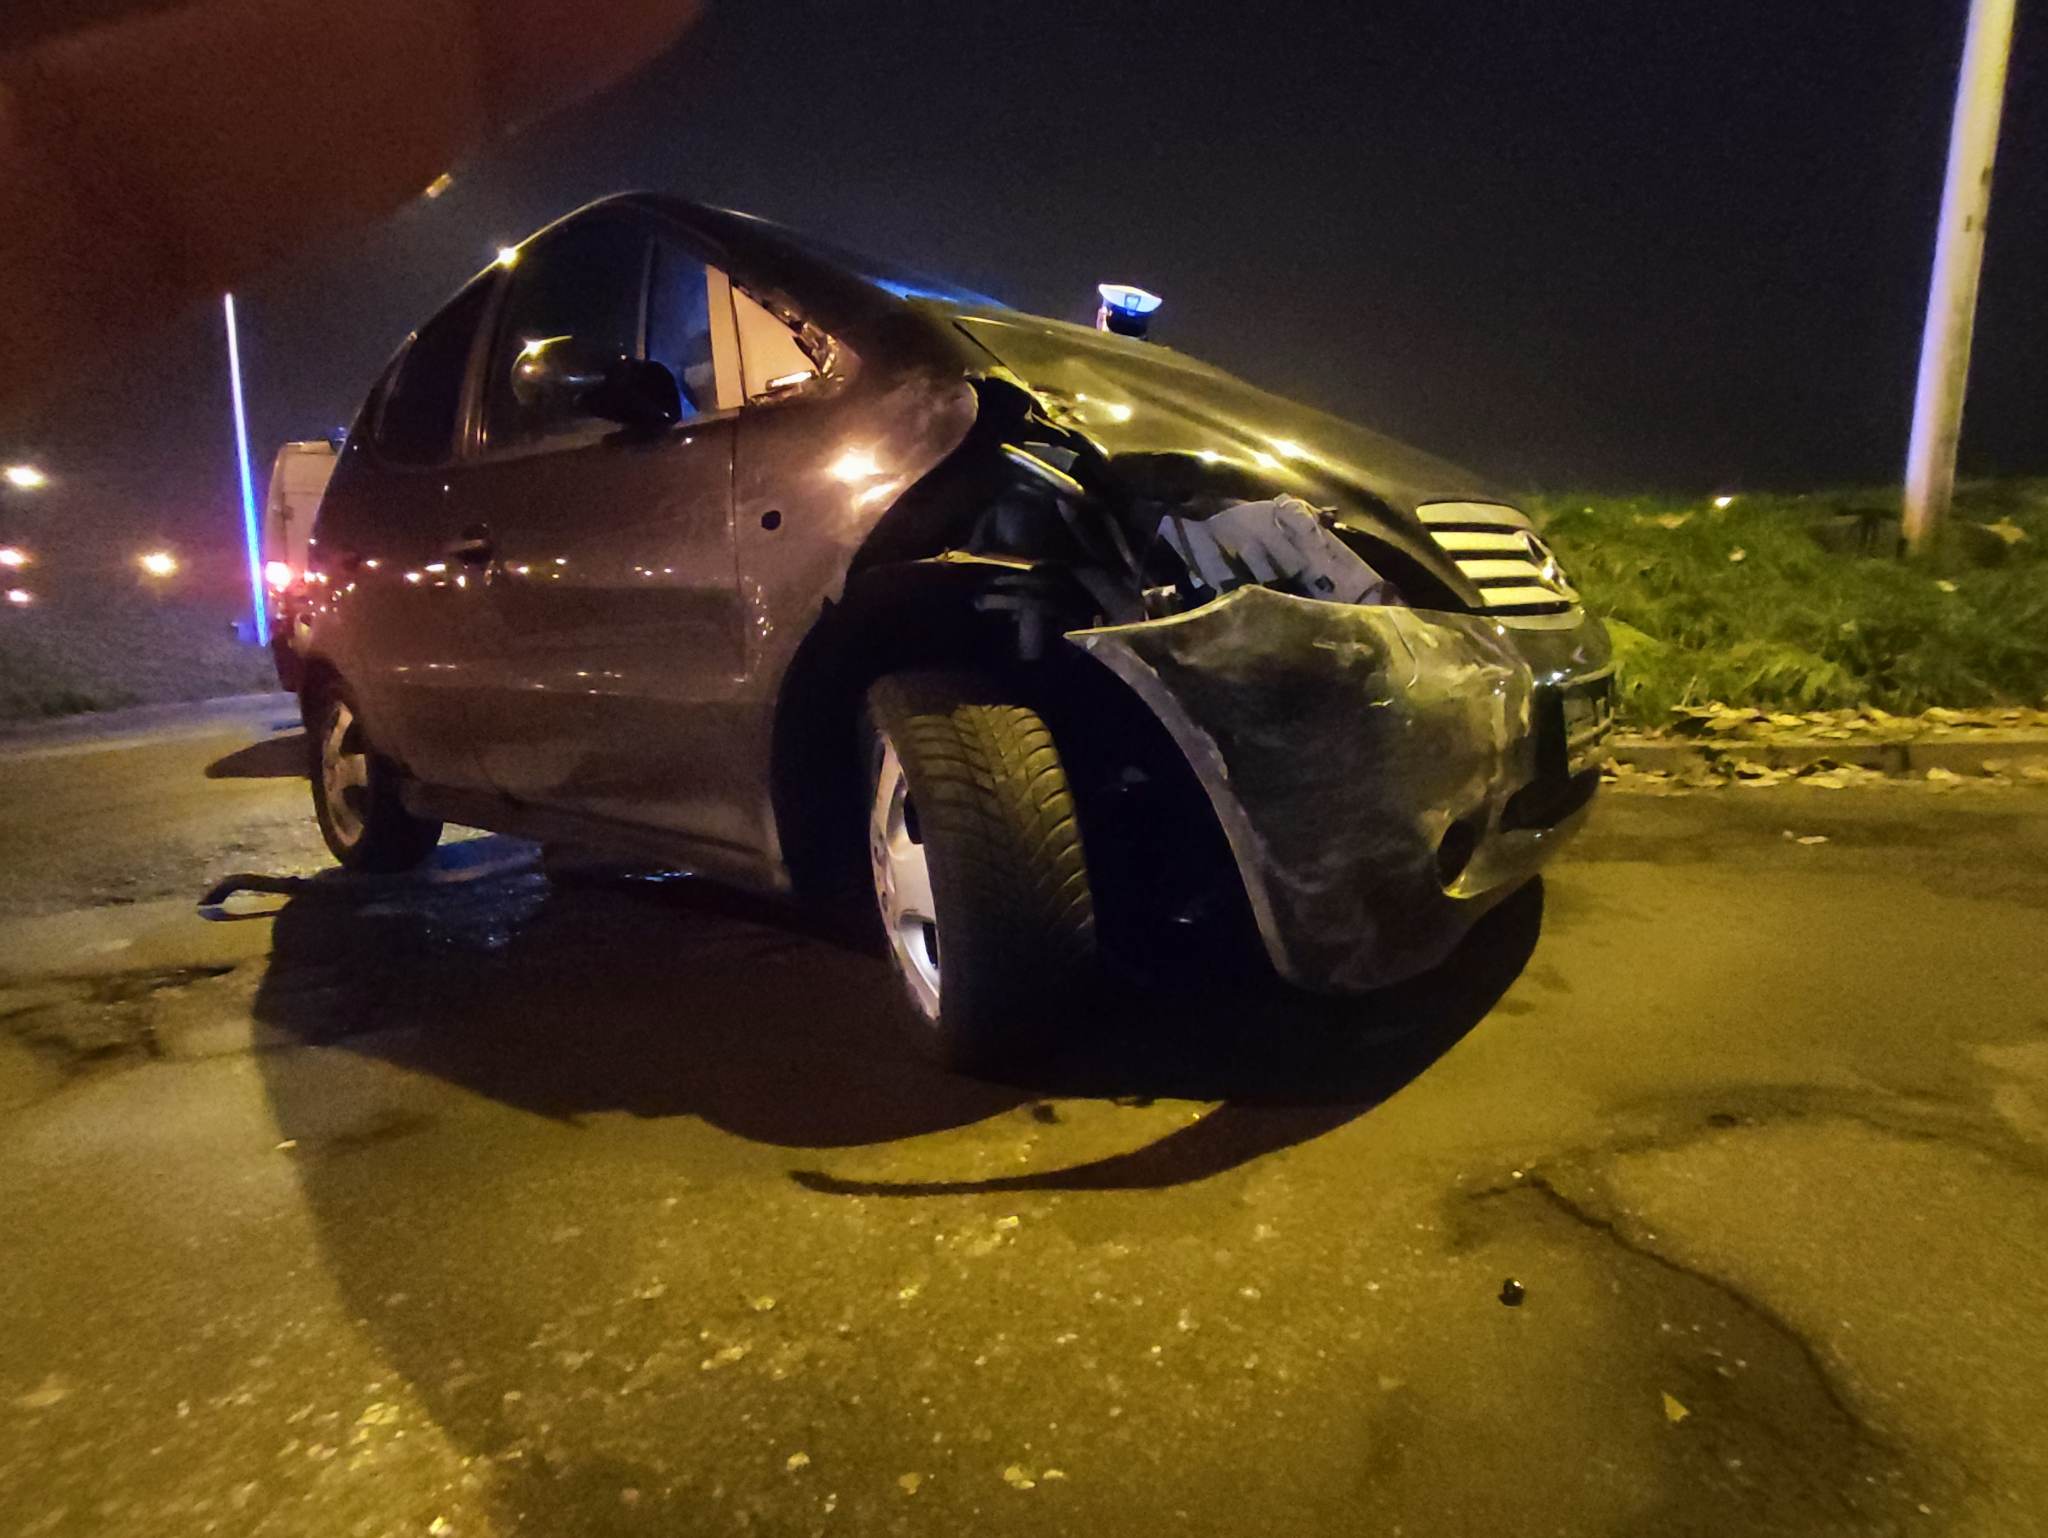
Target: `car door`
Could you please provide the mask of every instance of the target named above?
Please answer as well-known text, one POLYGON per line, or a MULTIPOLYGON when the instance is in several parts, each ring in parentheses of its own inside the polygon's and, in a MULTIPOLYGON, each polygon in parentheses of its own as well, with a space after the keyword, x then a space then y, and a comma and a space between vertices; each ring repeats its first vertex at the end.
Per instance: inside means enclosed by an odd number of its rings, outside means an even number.
POLYGON ((452 788, 481 789, 486 783, 473 746, 477 733, 474 687, 480 659, 490 653, 495 620, 483 606, 481 582, 448 555, 462 525, 453 494, 465 437, 479 344, 495 296, 495 273, 472 281, 416 332, 388 371, 336 463, 320 507, 308 558, 311 598, 327 617, 314 616, 314 649, 339 670, 356 695, 373 740, 423 782, 452 788))
POLYGON ((557 227, 523 249, 509 278, 482 384, 482 445, 457 493, 496 624, 498 651, 487 670, 478 751, 490 781, 501 793, 531 804, 655 827, 724 846, 746 845, 751 826, 737 806, 734 757, 721 749, 723 725, 744 675, 743 630, 735 579, 732 504, 733 414, 721 394, 710 295, 719 275, 648 217, 615 208, 557 227), (665 432, 627 431, 589 414, 577 385, 605 359, 648 358, 669 368, 682 401, 682 420, 665 432))

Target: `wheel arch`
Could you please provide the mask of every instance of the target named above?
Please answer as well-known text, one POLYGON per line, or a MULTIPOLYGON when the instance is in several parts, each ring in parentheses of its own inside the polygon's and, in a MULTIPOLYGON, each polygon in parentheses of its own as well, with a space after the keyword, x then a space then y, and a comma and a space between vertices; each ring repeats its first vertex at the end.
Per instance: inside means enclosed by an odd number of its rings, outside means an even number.
POLYGON ((1123 679, 1063 640, 1053 615, 1035 655, 1021 641, 1011 595, 999 583, 1006 568, 976 562, 929 560, 869 568, 821 618, 800 646, 777 699, 771 757, 771 800, 785 864, 798 890, 823 897, 855 891, 866 879, 864 787, 860 778, 859 733, 868 687, 885 674, 920 669, 959 670, 984 676, 1041 714, 1056 738, 1076 797, 1106 941, 1119 950, 1157 953, 1185 903, 1207 901, 1216 914, 1215 947, 1228 968, 1257 951, 1242 879, 1198 779, 1163 724, 1123 679), (1133 802, 1133 768, 1147 789, 1133 802))
POLYGON ((976 563, 921 559, 871 567, 853 575, 838 601, 830 602, 800 644, 777 693, 770 743, 770 800, 783 860, 799 890, 829 891, 860 866, 860 830, 859 729, 868 686, 889 673, 926 668, 954 668, 1010 678, 1020 671, 1012 625, 985 605, 991 589, 990 570, 976 563))

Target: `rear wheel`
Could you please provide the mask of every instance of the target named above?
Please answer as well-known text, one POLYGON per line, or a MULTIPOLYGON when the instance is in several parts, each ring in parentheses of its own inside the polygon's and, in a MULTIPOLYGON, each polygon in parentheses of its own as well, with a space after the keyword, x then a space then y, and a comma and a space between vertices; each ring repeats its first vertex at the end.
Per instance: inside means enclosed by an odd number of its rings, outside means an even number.
POLYGON ((906 1018, 927 1052, 946 1065, 970 1071, 999 1067, 1047 1044, 1091 977, 1095 955, 1094 910, 1074 801, 1057 748, 1041 717, 969 675, 911 672, 881 679, 868 693, 868 845, 877 911, 906 1002, 906 1018))
POLYGON ((403 807, 399 791, 400 777, 394 765, 376 753, 345 689, 336 682, 323 686, 308 714, 313 804, 323 837, 334 858, 351 871, 389 873, 409 870, 420 864, 439 842, 443 824, 415 817, 403 807))

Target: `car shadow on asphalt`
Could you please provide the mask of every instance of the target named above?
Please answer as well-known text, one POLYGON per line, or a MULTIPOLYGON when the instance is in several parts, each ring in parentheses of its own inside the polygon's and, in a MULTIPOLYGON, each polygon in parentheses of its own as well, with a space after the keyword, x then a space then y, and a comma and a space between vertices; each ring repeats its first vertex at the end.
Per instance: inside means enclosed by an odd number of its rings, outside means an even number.
POLYGON ((204 772, 208 779, 243 778, 305 778, 307 774, 309 746, 305 732, 294 724, 290 729, 233 751, 208 764, 204 772))
POLYGON ((955 1076, 924 1062, 893 1024, 887 964, 809 916, 684 877, 589 875, 549 880, 527 845, 493 837, 446 846, 423 877, 248 881, 287 899, 274 913, 272 952, 254 1005, 259 1023, 285 1040, 330 1045, 439 1078, 537 1115, 569 1122, 607 1111, 651 1118, 691 1115, 744 1139, 789 1149, 820 1150, 882 1144, 971 1124, 1023 1106, 1052 1121, 1059 1098, 1217 1101, 1200 1119, 1136 1151, 1068 1168, 991 1181, 853 1182, 806 1170, 791 1177, 817 1191, 904 1197, 1008 1189, 1142 1189, 1200 1180, 1325 1133, 1371 1110, 1424 1072, 1487 1015, 1526 965, 1542 923, 1543 893, 1535 883, 1486 918, 1447 963, 1421 978, 1353 1001, 1311 1000, 1273 985, 1117 987, 1075 1012, 1063 1050, 1003 1084, 955 1076))

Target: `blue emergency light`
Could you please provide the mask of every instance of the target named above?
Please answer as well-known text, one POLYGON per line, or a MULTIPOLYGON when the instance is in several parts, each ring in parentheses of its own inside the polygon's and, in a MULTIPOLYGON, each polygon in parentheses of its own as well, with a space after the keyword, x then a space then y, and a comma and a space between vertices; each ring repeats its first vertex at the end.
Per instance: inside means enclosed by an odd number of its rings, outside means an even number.
POLYGON ((1161 296, 1132 285, 1104 283, 1097 286, 1101 302, 1096 318, 1096 328, 1114 334, 1142 338, 1146 336, 1152 315, 1164 304, 1161 296))

